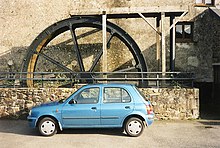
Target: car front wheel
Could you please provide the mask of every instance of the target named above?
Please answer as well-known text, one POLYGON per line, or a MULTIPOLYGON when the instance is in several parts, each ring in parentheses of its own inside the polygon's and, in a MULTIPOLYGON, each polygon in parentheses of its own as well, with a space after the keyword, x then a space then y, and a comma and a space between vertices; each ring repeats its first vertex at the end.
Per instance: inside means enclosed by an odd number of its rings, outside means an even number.
POLYGON ((133 117, 129 119, 128 119, 126 123, 124 128, 125 128, 126 133, 130 136, 135 137, 137 137, 141 135, 144 129, 144 126, 143 121, 138 118, 134 117, 133 117))
POLYGON ((46 117, 42 119, 41 119, 38 126, 39 131, 41 135, 46 136, 51 136, 57 133, 57 124, 52 118, 46 117))

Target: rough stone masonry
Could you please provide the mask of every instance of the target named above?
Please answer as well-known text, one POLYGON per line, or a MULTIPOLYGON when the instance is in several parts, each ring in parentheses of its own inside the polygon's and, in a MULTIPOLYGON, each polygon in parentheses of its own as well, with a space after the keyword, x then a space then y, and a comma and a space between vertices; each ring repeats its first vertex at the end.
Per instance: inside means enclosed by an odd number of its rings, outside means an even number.
MULTIPOLYGON (((154 108, 155 115, 156 119, 161 120, 165 120, 172 119, 176 120, 191 119, 195 119, 199 117, 199 90, 194 88, 193 89, 189 88, 171 89, 172 88, 143 88, 141 90, 147 98, 151 101, 154 108)), ((26 119, 29 111, 32 107, 43 103, 57 100, 64 99, 71 95, 71 94, 77 90, 77 88, 18 88, 0 88, 0 118, 19 119, 26 119)))

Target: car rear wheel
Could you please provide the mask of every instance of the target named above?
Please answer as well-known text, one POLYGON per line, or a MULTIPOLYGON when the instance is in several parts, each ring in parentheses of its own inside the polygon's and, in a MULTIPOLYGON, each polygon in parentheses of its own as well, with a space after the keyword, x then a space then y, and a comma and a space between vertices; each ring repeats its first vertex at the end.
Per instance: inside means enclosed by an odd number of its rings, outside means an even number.
POLYGON ((125 128, 126 133, 130 136, 135 137, 137 137, 141 135, 144 129, 144 126, 143 121, 138 118, 134 117, 133 117, 129 119, 128 119, 126 123, 124 128, 125 128))
POLYGON ((57 133, 57 124, 52 118, 46 117, 42 119, 41 119, 38 126, 39 131, 41 135, 46 136, 51 136, 57 133))

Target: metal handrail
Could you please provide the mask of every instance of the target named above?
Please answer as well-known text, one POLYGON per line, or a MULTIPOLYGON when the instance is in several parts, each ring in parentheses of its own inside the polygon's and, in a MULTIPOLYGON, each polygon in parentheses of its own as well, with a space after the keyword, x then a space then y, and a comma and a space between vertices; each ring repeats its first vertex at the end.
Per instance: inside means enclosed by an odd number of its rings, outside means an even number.
POLYGON ((79 83, 80 80, 96 82, 101 81, 105 81, 109 82, 114 81, 127 81, 125 82, 132 81, 141 81, 156 82, 155 86, 159 87, 160 86, 160 82, 166 81, 174 81, 178 82, 180 81, 184 83, 186 82, 190 82, 191 88, 193 85, 193 81, 194 83, 195 78, 193 73, 185 72, 165 72, 167 73, 161 72, 0 72, 0 82, 3 81, 12 81, 19 80, 20 82, 25 81, 31 80, 36 81, 41 81, 43 87, 43 82, 50 81, 68 81, 72 83, 79 83), (71 76, 67 77, 57 77, 55 76, 59 74, 64 75, 68 74, 71 76), (32 78, 27 78, 27 74, 34 75, 34 77, 32 78), (79 77, 86 74, 91 76, 89 77, 79 77), (45 75, 50 75, 53 74, 53 76, 48 77, 45 75))
POLYGON ((114 73, 123 74, 143 74, 141 73, 146 74, 193 74, 195 73, 187 72, 117 72, 119 71, 113 72, 1 72, 0 70, 0 74, 61 74, 59 73, 64 74, 71 74, 69 73, 76 74, 86 74, 84 73, 89 74, 87 73, 92 74, 110 74, 114 73))

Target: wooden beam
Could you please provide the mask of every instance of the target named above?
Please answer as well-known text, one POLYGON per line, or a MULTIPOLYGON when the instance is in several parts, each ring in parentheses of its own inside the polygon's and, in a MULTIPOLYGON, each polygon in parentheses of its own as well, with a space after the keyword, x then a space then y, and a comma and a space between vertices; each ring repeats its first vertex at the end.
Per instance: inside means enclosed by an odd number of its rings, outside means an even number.
MULTIPOLYGON (((157 70, 158 72, 161 71, 161 42, 160 37, 161 39, 161 34, 156 33, 156 54, 157 66, 157 70)), ((156 20, 156 27, 157 31, 161 33, 160 26, 161 17, 157 17, 156 20)), ((156 86, 159 87, 159 81, 156 81, 156 86)), ((157 78, 159 78, 159 76, 157 73, 157 78)))
POLYGON ((103 60, 102 65, 102 70, 103 72, 107 72, 108 71, 107 66, 107 62, 108 64, 107 59, 107 38, 106 40, 107 36, 107 34, 106 30, 107 32, 106 26, 107 16, 106 11, 103 11, 102 18, 102 30, 103 44, 103 55, 102 62, 103 60))
POLYGON ((161 49, 162 53, 161 51, 162 55, 162 60, 161 58, 162 62, 162 75, 165 76, 166 70, 166 47, 165 38, 166 34, 165 25, 165 14, 163 11, 161 14, 161 33, 162 31, 161 40, 161 49))
MULTIPOLYGON (((161 63, 160 65, 161 59, 161 47, 160 36, 161 38, 160 34, 156 33, 156 53, 157 67, 157 69, 158 73, 161 69, 160 67, 161 63)), ((157 32, 161 32, 160 29, 160 19, 161 21, 160 17, 157 17, 156 20, 156 26, 157 32)))
POLYGON ((148 22, 148 21, 142 13, 138 13, 138 15, 140 15, 143 20, 155 31, 160 35, 161 35, 161 32, 156 29, 158 28, 156 28, 148 22))
MULTIPOLYGON (((171 72, 175 71, 175 27, 172 27, 170 30, 170 70, 171 72)), ((175 16, 170 16, 170 27, 175 21, 175 16)))
POLYGON ((183 13, 182 14, 178 19, 176 19, 170 27, 169 30, 173 28, 174 26, 175 28, 176 23, 177 23, 189 12, 187 11, 186 11, 183 13))
POLYGON ((167 12, 182 12, 188 10, 188 6, 182 5, 178 6, 165 6, 167 7, 161 6, 143 7, 122 7, 104 8, 100 8, 82 9, 77 9, 70 11, 70 15, 102 15, 104 10, 106 13, 107 14, 122 14, 139 13, 150 13, 167 12))

